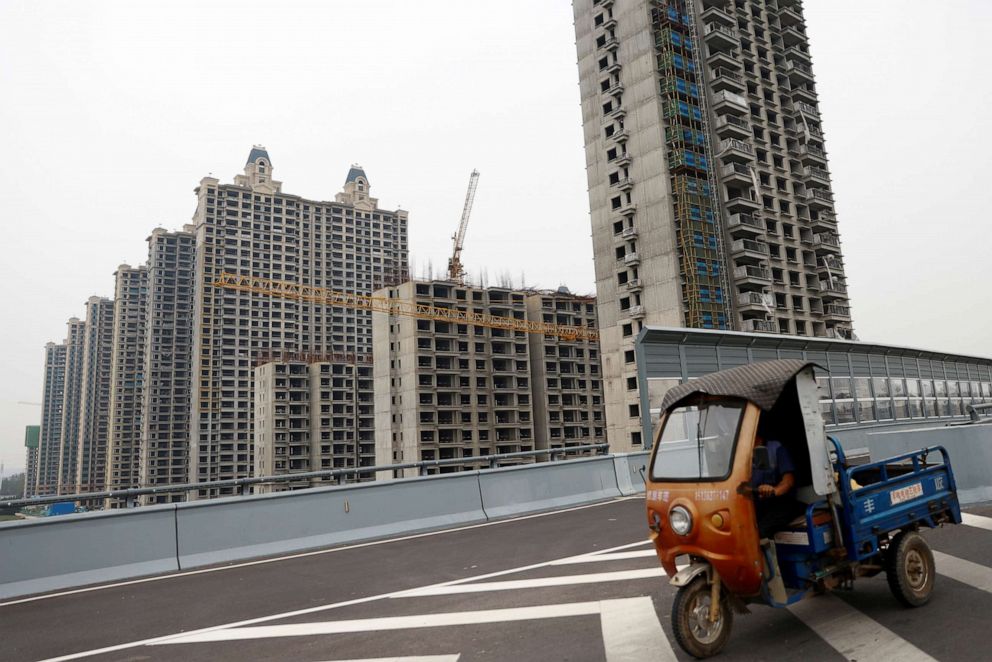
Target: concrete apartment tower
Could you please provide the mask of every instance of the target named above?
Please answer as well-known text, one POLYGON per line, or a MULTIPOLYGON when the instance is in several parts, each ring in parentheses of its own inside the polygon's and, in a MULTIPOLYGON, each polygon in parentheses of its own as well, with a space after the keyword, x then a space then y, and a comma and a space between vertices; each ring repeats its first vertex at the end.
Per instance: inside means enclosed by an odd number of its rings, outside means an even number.
POLYGON ((35 495, 42 496, 57 494, 59 478, 59 462, 62 439, 62 424, 65 382, 66 345, 50 342, 45 345, 45 364, 42 403, 42 414, 37 465, 35 475, 35 495))
MULTIPOLYGON (((144 380, 148 273, 145 266, 133 267, 122 263, 115 273, 115 288, 111 369, 110 424, 108 439, 106 487, 112 491, 139 487, 139 474, 142 420, 141 411, 144 380)), ((110 507, 123 507, 125 500, 115 499, 107 502, 110 507)))
MULTIPOLYGON (((255 369, 255 474, 259 476, 371 466, 375 463, 372 365, 368 362, 325 362, 281 361, 265 363, 255 369)), ((328 478, 310 479, 259 486, 256 491, 265 492, 316 486, 323 482, 350 482, 375 479, 373 474, 353 474, 336 481, 328 478)))
MULTIPOLYGON (((235 177, 234 184, 222 184, 212 176, 202 179, 196 190, 197 208, 194 216, 196 247, 194 305, 193 376, 190 453, 190 481, 209 481, 248 476, 254 472, 253 437, 254 400, 253 372, 255 365, 297 355, 369 354, 372 344, 371 312, 276 298, 215 287, 214 281, 222 271, 363 294, 396 282, 407 273, 407 212, 382 210, 371 196, 368 178, 359 166, 350 168, 343 190, 333 202, 309 200, 282 192, 282 184, 272 179, 272 162, 265 148, 256 146, 250 153, 242 175, 235 177)), ((212 490, 199 493, 201 498, 231 491, 212 490)))
MULTIPOLYGON (((193 296, 194 286, 195 235, 193 225, 187 225, 180 231, 171 232, 157 227, 147 239, 149 247, 147 280, 148 284, 144 347, 144 382, 142 392, 139 473, 139 486, 152 486, 188 483, 188 456, 190 432, 191 371, 193 296)), ((184 500, 182 493, 145 496, 142 503, 162 503, 184 500)))
POLYGON ((84 334, 82 390, 80 400, 79 429, 77 444, 76 488, 79 493, 102 491, 105 486, 110 403, 114 307, 114 300, 93 296, 86 303, 86 318, 84 334))
POLYGON ((74 317, 67 321, 66 354, 66 370, 63 399, 62 441, 60 445, 58 494, 76 494, 77 460, 80 414, 80 403, 82 394, 85 322, 74 317))
POLYGON ((634 341, 643 324, 850 338, 851 324, 822 130, 800 2, 796 0, 573 0, 603 359, 608 435, 612 450, 623 451, 642 447, 634 341))
MULTIPOLYGON (((374 317, 374 357, 376 465, 436 460, 465 460, 429 470, 430 474, 475 469, 472 459, 482 455, 513 453, 604 442, 601 384, 596 343, 583 340, 567 341, 521 330, 492 328, 409 316, 391 316, 377 312, 374 317)), ((408 303, 523 320, 546 321, 571 326, 592 326, 596 320, 591 299, 560 293, 538 293, 499 287, 485 288, 445 281, 407 282, 376 294, 408 303)), ((501 466, 533 461, 533 457, 501 460, 501 466)), ((403 475, 416 475, 416 470, 404 470, 403 475)))

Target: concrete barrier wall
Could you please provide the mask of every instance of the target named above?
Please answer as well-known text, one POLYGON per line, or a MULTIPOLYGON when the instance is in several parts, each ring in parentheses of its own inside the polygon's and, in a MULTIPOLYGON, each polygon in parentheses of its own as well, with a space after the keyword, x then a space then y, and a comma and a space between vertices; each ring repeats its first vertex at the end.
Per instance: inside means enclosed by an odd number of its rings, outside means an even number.
POLYGON ((0 598, 5 598, 139 576, 178 570, 175 505, 163 505, 123 511, 96 512, 0 524, 0 598))
POLYGON ((532 464, 515 467, 480 471, 478 476, 483 505, 488 518, 497 518, 563 507, 621 496, 613 457, 608 456, 578 459, 566 462, 532 464))
POLYGON ((485 521, 476 471, 442 476, 278 493, 248 497, 236 497, 178 504, 177 519, 179 565, 182 569, 247 558, 275 554, 485 521))
POLYGON ((644 491, 645 487, 644 481, 647 470, 646 466, 649 460, 650 452, 645 451, 636 453, 618 454, 613 456, 619 491, 623 496, 630 496, 644 491))

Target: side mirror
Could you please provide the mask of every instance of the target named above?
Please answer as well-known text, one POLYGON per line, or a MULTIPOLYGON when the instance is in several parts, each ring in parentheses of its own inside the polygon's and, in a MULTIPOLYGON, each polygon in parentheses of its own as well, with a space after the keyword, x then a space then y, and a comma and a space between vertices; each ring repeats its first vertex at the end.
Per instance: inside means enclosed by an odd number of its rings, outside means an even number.
POLYGON ((753 453, 753 459, 752 464, 755 469, 765 470, 769 470, 771 467, 770 457, 766 446, 759 446, 754 448, 753 453))

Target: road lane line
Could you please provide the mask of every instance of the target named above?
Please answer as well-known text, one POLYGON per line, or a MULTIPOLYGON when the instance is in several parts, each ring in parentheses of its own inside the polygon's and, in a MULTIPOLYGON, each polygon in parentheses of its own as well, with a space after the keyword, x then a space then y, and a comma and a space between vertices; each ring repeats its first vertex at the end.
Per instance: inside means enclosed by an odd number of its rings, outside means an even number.
MULTIPOLYGON (((312 607, 203 628, 186 633, 174 634, 160 636, 46 659, 40 662, 62 662, 149 645, 157 644, 178 636, 244 626, 326 611, 338 608, 368 603, 401 595, 408 590, 402 590, 312 607)), ((483 574, 431 585, 422 588, 453 585, 459 583, 477 581, 494 577, 545 567, 553 563, 556 559, 531 565, 483 574)), ((643 540, 601 550, 600 553, 610 553, 644 544, 643 540)))
MULTIPOLYGON (((248 567, 351 550, 434 536, 548 516, 607 505, 614 503, 644 497, 636 495, 628 497, 621 497, 608 501, 582 505, 560 510, 538 513, 509 519, 505 519, 438 531, 432 531, 395 538, 359 543, 327 549, 323 549, 220 566, 111 583, 22 598, 0 603, 0 607, 11 606, 19 604, 120 587, 248 567)), ((647 540, 627 546, 633 546, 645 544, 647 540)))
POLYGON ((554 566, 598 562, 605 562, 637 558, 656 557, 657 555, 654 549, 648 550, 640 550, 607 554, 601 553, 597 553, 555 561, 550 564, 554 566))
POLYGON ((981 590, 992 593, 992 570, 988 567, 963 559, 933 550, 936 569, 939 574, 981 590))
POLYGON ((787 608, 832 647, 849 660, 897 660, 901 662, 936 662, 936 660, 836 596, 826 595, 804 600, 787 608))
POLYGON ((178 644, 235 641, 281 637, 325 635, 467 625, 508 622, 591 615, 599 615, 601 603, 594 601, 586 602, 474 611, 438 613, 363 619, 287 624, 224 629, 175 637, 160 644, 178 644))
POLYGON ((963 524, 973 527, 980 528, 992 531, 992 518, 962 512, 962 518, 963 524))
POLYGON ((403 598, 433 596, 513 590, 623 581, 667 576, 663 568, 657 566, 651 568, 601 573, 534 578, 528 579, 466 584, 465 583, 416 589, 396 594, 390 597, 403 598))
POLYGON ((656 662, 675 662, 677 658, 663 630, 650 597, 605 600, 601 604, 601 624, 604 647, 606 655, 606 662, 642 662, 647 659, 656 662))
POLYGON ((453 655, 439 655, 417 656, 390 657, 384 658, 366 658, 346 660, 342 660, 324 661, 327 662, 459 662, 460 654, 453 655))

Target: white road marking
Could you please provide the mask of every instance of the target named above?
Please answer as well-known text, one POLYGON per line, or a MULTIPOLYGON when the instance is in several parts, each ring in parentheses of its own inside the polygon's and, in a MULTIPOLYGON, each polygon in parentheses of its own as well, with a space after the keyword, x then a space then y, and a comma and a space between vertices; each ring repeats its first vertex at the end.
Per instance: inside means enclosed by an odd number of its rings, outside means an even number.
POLYGON ((417 656, 392 657, 384 658, 366 658, 346 660, 325 661, 328 662, 458 662, 460 658, 460 654, 454 655, 439 655, 417 656))
POLYGON ((174 637, 160 644, 177 644, 215 642, 282 637, 323 635, 438 627, 532 620, 600 614, 600 602, 582 602, 565 604, 473 611, 439 613, 364 619, 289 624, 234 628, 174 637))
POLYGON ((962 523, 969 526, 988 530, 992 531, 992 518, 983 516, 976 515, 969 513, 962 513, 962 523))
MULTIPOLYGON (((391 617, 236 628, 197 633, 172 638, 160 643, 169 645, 195 643, 240 641, 267 638, 326 635, 496 623, 595 615, 600 615, 604 649, 607 662, 642 662, 649 659, 661 662, 674 662, 676 657, 659 621, 650 596, 623 599, 462 612, 454 612, 391 617)), ((412 658, 396 658, 403 661, 412 658)))
POLYGON ((392 598, 402 598, 432 596, 512 590, 622 581, 667 576, 663 568, 657 566, 651 568, 591 574, 558 576, 506 581, 427 587, 394 594, 392 598))
MULTIPOLYGON (((503 524, 607 505, 620 501, 643 498, 638 495, 621 497, 608 501, 583 505, 555 511, 546 512, 449 529, 434 531, 394 538, 293 554, 195 570, 186 571, 76 589, 18 599, 0 603, 0 607, 8 606, 107 589, 229 570, 357 549, 452 533, 479 528, 503 524)), ((628 546, 645 544, 643 541, 628 546)))
MULTIPOLYGON (((40 662, 61 662, 143 646, 162 643, 174 637, 250 625, 330 610, 395 597, 408 592, 404 590, 376 595, 265 616, 203 628, 186 633, 156 637, 46 659, 40 662)), ((446 586, 486 579, 548 566, 555 560, 464 578, 423 587, 446 586)), ((604 554, 643 545, 645 541, 639 541, 601 550, 604 554)))
POLYGON ((992 569, 973 562, 933 550, 936 568, 938 573, 960 582, 981 590, 992 593, 992 569))
POLYGON ((902 662, 936 662, 933 658, 836 596, 826 595, 803 600, 788 609, 848 660, 898 660, 902 662))
POLYGON ((591 554, 583 556, 574 557, 553 562, 551 565, 562 565, 613 561, 637 558, 656 557, 657 555, 654 549, 648 550, 640 550, 607 554, 591 554))
POLYGON ((638 597, 602 601, 601 624, 604 647, 606 654, 606 662, 640 662, 646 660, 657 662, 675 662, 677 658, 663 630, 650 597, 638 597))

